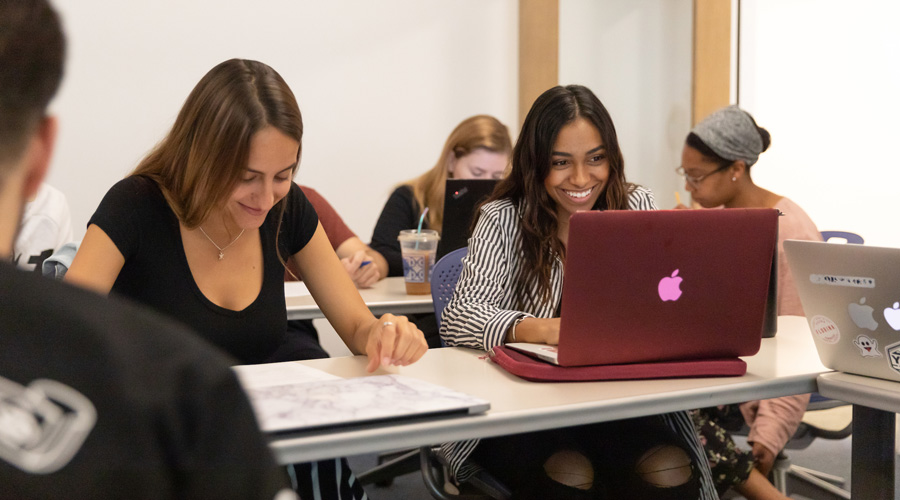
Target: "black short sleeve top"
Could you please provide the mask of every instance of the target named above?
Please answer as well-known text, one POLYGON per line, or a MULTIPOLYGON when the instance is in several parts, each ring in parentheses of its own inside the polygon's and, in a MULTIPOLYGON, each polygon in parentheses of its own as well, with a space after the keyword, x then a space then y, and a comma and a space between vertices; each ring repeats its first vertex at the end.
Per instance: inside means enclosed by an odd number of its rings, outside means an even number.
MULTIPOLYGON (((177 217, 169 206, 155 181, 141 176, 131 176, 115 184, 105 196, 89 223, 96 225, 110 237, 125 258, 125 263, 114 284, 111 293, 143 303, 188 325, 210 342, 220 347, 243 363, 263 362, 272 355, 285 340, 286 312, 283 283, 284 269, 276 252, 276 235, 280 210, 276 207, 271 210, 259 231, 262 246, 264 271, 262 288, 256 300, 243 310, 237 311, 220 307, 206 298, 193 279, 185 254, 177 217)), ((318 219, 314 209, 297 185, 292 183, 290 192, 282 202, 286 203, 278 242, 283 259, 298 252, 307 244, 316 230, 318 219)))

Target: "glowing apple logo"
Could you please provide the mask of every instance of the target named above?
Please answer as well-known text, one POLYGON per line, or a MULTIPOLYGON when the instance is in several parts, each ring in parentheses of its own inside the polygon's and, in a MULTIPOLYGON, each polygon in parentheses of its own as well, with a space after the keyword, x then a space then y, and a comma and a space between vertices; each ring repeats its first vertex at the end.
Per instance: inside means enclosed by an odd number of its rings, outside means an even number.
POLYGON ((677 276, 680 270, 676 269, 671 275, 670 277, 665 277, 661 279, 658 285, 658 293, 661 300, 666 301, 675 301, 679 299, 682 294, 680 287, 683 278, 677 276))
POLYGON ((900 302, 894 302, 893 307, 891 308, 885 308, 883 312, 885 319, 892 329, 896 331, 900 331, 900 302))
POLYGON ((858 304, 854 303, 848 304, 848 312, 853 322, 860 328, 866 328, 872 331, 876 330, 879 324, 874 320, 873 315, 874 310, 871 306, 865 305, 866 297, 862 297, 858 304))

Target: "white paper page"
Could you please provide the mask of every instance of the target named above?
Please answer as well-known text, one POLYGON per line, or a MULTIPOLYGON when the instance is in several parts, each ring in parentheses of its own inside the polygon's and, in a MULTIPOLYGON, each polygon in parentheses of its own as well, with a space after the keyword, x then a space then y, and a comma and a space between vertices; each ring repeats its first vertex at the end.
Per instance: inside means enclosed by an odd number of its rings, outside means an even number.
POLYGON ((488 401, 413 378, 396 375, 384 375, 308 383, 286 384, 248 389, 248 395, 263 431, 270 432, 354 423, 361 423, 374 420, 409 417, 452 411, 485 412, 490 406, 488 401))
POLYGON ((340 379, 340 377, 309 367, 297 362, 276 363, 253 365, 241 365, 232 367, 245 390, 289 384, 300 384, 319 381, 340 379))
POLYGON ((284 284, 286 297, 298 297, 307 296, 311 295, 305 283, 301 281, 292 281, 290 282, 285 282, 284 284))

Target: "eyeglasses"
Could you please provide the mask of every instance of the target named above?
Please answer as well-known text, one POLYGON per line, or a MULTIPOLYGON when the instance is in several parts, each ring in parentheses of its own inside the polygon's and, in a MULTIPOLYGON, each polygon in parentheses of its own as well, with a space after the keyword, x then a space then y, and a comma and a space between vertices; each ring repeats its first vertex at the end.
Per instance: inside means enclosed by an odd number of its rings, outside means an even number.
POLYGON ((683 167, 676 168, 676 173, 684 178, 686 182, 695 188, 698 188, 701 182, 708 177, 724 170, 731 166, 731 163, 722 165, 714 171, 697 177, 691 176, 685 171, 683 167))

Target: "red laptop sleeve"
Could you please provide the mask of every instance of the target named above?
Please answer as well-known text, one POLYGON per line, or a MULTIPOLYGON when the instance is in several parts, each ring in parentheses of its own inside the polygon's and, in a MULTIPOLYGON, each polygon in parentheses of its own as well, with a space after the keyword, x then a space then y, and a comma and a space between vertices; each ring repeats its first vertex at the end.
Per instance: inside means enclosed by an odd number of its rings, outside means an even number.
POLYGON ((746 363, 739 358, 626 364, 563 367, 535 359, 504 346, 498 346, 488 352, 490 359, 509 372, 526 380, 551 382, 570 381, 593 381, 696 377, 740 376, 746 373, 746 363))

